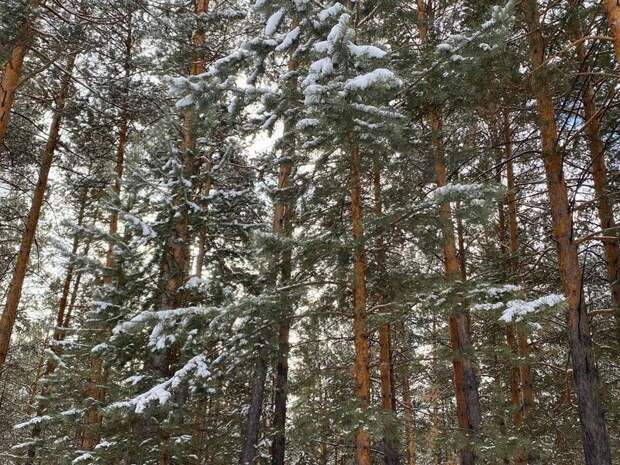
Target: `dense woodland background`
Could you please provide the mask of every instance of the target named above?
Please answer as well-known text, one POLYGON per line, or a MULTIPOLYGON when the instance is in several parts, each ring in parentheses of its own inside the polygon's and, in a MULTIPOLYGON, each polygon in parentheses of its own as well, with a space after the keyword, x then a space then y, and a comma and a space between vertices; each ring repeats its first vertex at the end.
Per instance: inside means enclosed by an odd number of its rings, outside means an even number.
POLYGON ((0 323, 0 464, 327 465, 620 464, 620 227, 614 222, 620 213, 620 3, 616 0, 514 0, 504 1, 416 0, 2 0, 0 7, 0 290, 4 307, 0 323))

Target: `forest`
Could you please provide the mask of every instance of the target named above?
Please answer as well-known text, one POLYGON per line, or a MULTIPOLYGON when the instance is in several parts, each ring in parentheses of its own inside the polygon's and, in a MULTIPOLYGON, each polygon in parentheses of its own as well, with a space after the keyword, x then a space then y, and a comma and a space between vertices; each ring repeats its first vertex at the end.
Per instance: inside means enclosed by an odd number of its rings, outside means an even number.
POLYGON ((620 219, 620 0, 0 0, 0 465, 620 465, 620 219))

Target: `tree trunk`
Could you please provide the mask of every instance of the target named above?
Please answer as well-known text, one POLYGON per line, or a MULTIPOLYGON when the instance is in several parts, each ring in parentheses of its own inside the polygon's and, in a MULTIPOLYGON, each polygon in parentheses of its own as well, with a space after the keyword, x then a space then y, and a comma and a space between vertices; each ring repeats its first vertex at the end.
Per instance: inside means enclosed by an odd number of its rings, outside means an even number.
MULTIPOLYGON (((395 411, 394 392, 394 379, 391 338, 391 325, 385 321, 379 328, 381 404, 385 419, 383 444, 384 448, 384 460, 386 465, 397 465, 399 461, 398 448, 396 438, 396 427, 394 416, 395 411)), ((376 292, 376 305, 381 306, 386 304, 385 282, 380 278, 385 278, 386 272, 386 260, 385 243, 380 232, 376 240, 376 267, 380 283, 376 292)), ((374 212, 377 219, 382 218, 383 214, 380 167, 375 163, 373 171, 374 212)))
MULTIPOLYGON (((114 281, 118 276, 114 239, 118 231, 119 211, 121 207, 120 198, 125 159, 125 155, 129 128, 129 109, 125 107, 122 110, 119 128, 119 136, 115 159, 115 167, 112 185, 115 207, 111 213, 108 226, 108 234, 110 238, 106 255, 103 281, 104 287, 112 288, 119 285, 114 281)), ((91 450, 98 442, 98 436, 96 429, 102 420, 102 414, 99 407, 105 396, 104 384, 106 377, 102 359, 97 356, 90 362, 90 377, 86 387, 87 398, 93 399, 86 412, 86 423, 84 427, 82 438, 82 449, 91 450)), ((127 35, 124 42, 125 50, 124 76, 127 81, 130 77, 133 42, 132 15, 130 14, 127 21, 127 35)), ((129 88, 125 86, 124 93, 128 98, 129 88)), ((98 337, 103 338, 106 332, 102 332, 98 337)))
POLYGON ((616 56, 616 60, 619 66, 620 64, 620 3, 616 0, 605 0, 605 7, 609 26, 611 31, 616 56))
MULTIPOLYGON (((590 74, 591 70, 587 63, 587 54, 584 46, 582 29, 578 15, 580 8, 578 2, 571 2, 574 12, 574 17, 569 25, 569 31, 576 45, 577 58, 581 73, 586 76, 581 99, 584 107, 585 131, 592 162, 591 169, 597 203, 597 211, 603 236, 616 236, 602 241, 605 253, 607 277, 610 284, 612 306, 614 310, 616 329, 616 339, 620 344, 620 254, 617 233, 614 229, 616 225, 613 213, 613 205, 609 197, 609 191, 607 183, 607 168, 605 158, 604 145, 600 136, 600 116, 596 105, 595 94, 592 84, 590 74)), ((617 12, 617 32, 620 33, 620 6, 614 0, 614 4, 617 12)))
MULTIPOLYGON (((455 307, 449 318, 450 338, 452 348, 454 352, 453 366, 457 405, 457 413, 460 427, 471 442, 471 436, 477 435, 481 426, 481 416, 477 384, 473 363, 469 354, 471 350, 471 338, 466 310, 463 302, 455 302, 455 307)), ((440 206, 440 216, 445 272, 448 283, 457 284, 462 279, 462 269, 457 253, 455 237, 450 206, 448 202, 443 202, 440 206)), ((432 139, 435 158, 435 167, 436 181, 439 188, 447 185, 447 170, 442 142, 440 137, 441 121, 437 112, 433 110, 430 117, 433 134, 432 139)), ((460 459, 461 465, 472 465, 475 461, 475 454, 472 446, 468 444, 460 450, 460 459)))
POLYGON ((578 255, 578 248, 573 236, 572 218, 566 185, 563 174, 563 155, 556 145, 558 136, 552 96, 546 83, 544 69, 544 43, 536 0, 523 0, 519 5, 528 30, 530 43, 530 57, 534 71, 532 79, 537 102, 537 112, 542 142, 542 156, 546 175, 553 226, 553 235, 558 252, 560 274, 568 307, 567 312, 568 335, 582 434, 583 446, 586 465, 611 465, 611 458, 609 440, 598 389, 598 379, 595 358, 592 348, 588 315, 583 301, 582 284, 582 276, 578 255))
MULTIPOLYGON (((417 465, 417 447, 416 428, 415 413, 411 390, 411 385, 410 374, 406 360, 400 373, 402 386, 403 408, 405 430, 406 450, 406 461, 407 465, 417 465)), ((405 325, 401 322, 399 330, 404 341, 407 341, 407 335, 405 325)))
MULTIPOLYGON (((506 332, 507 342, 512 354, 513 359, 518 361, 512 361, 510 369, 510 383, 512 414, 512 423, 517 429, 522 428, 524 422, 528 417, 534 402, 532 377, 530 365, 528 360, 529 354, 529 346, 527 340, 527 327, 521 322, 507 325, 506 332)), ((518 282, 520 274, 518 225, 518 206, 516 196, 517 194, 512 156, 512 135, 508 113, 505 113, 503 131, 507 184, 508 236, 509 252, 507 261, 513 282, 518 282)), ((531 458, 529 449, 522 449, 517 451, 515 458, 515 464, 522 465, 527 463, 531 458)))
MULTIPOLYGON (((115 176, 113 181, 112 188, 117 204, 115 209, 111 212, 108 229, 108 235, 112 239, 108 246, 105 263, 105 271, 103 279, 104 286, 114 287, 114 280, 117 275, 116 267, 115 248, 113 240, 118 231, 118 224, 120 204, 121 181, 124 169, 124 163, 129 123, 126 111, 123 115, 119 129, 119 139, 116 154, 115 176)), ((98 442, 97 426, 101 423, 102 415, 99 406, 105 396, 104 384, 106 379, 103 363, 101 357, 96 357, 91 360, 90 367, 90 377, 86 387, 86 395, 92 401, 87 410, 85 423, 82 438, 82 448, 86 450, 92 450, 98 442)))
MULTIPOLYGON (((367 291, 366 286, 366 262, 364 238, 361 175, 362 170, 361 163, 361 156, 357 142, 351 132, 348 136, 351 152, 351 216, 354 245, 353 294, 354 319, 353 323, 355 354, 355 362, 354 369, 356 384, 356 395, 363 411, 370 406, 370 398, 369 350, 366 308, 367 291)), ((368 432, 360 426, 355 432, 355 456, 357 465, 370 465, 370 438, 368 432)))
POLYGON ((256 448, 258 440, 264 395, 265 384, 267 372, 266 356, 264 348, 262 349, 256 361, 255 369, 253 379, 250 403, 246 425, 246 429, 240 462, 240 465, 254 465, 256 458, 256 448))
MULTIPOLYGON (((472 465, 475 461, 475 453, 470 443, 473 436, 477 435, 481 426, 481 416, 477 384, 473 364, 469 352, 471 348, 471 337, 467 312, 464 306, 464 302, 455 303, 455 307, 449 318, 449 329, 451 345, 454 352, 453 361, 453 368, 457 407, 457 415, 460 428, 467 437, 467 444, 459 452, 461 465, 472 465)), ((440 215, 445 274, 448 281, 453 284, 459 282, 462 278, 464 270, 458 256, 450 206, 449 202, 443 202, 440 206, 440 215)), ((430 121, 432 132, 432 145, 435 159, 434 164, 437 187, 447 186, 447 170, 443 145, 441 139, 441 117, 434 107, 430 112, 430 121)), ((424 46, 428 45, 429 20, 428 7, 424 0, 417 0, 418 12, 418 25, 421 41, 424 46)))
POLYGON ((58 94, 46 145, 43 154, 38 179, 33 196, 30 209, 27 217, 13 276, 9 286, 6 303, 0 321, 0 369, 5 362, 16 317, 33 242, 35 237, 37 227, 47 186, 49 174, 59 139, 64 109, 70 88, 72 70, 77 56, 73 53, 68 59, 65 74, 62 79, 60 89, 58 94))
MULTIPOLYGON (((20 30, 15 44, 10 54, 8 62, 4 65, 2 73, 2 79, 0 83, 0 147, 4 144, 16 91, 20 81, 24 59, 33 42, 35 33, 33 27, 33 17, 28 17, 25 21, 20 30)), ((30 4, 33 9, 38 8, 44 4, 46 0, 31 0, 30 4)))

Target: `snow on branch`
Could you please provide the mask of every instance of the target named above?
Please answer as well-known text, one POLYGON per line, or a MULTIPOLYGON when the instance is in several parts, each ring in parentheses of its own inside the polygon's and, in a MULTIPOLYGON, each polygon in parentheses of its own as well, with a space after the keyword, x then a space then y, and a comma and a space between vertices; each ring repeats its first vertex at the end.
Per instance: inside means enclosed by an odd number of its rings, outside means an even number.
POLYGON ((506 303, 506 308, 500 318, 500 320, 508 323, 514 320, 518 320, 524 316, 537 311, 543 307, 552 307, 560 304, 564 302, 564 296, 559 294, 549 294, 549 295, 541 297, 532 301, 512 300, 506 303))
POLYGON ((144 412, 149 405, 156 402, 160 405, 165 405, 172 395, 172 391, 182 383, 190 374, 194 373, 196 377, 204 378, 208 378, 211 374, 210 370, 208 369, 206 355, 200 354, 191 359, 169 379, 161 383, 156 385, 147 391, 127 401, 117 402, 109 406, 108 409, 123 408, 133 408, 135 412, 139 414, 144 412))

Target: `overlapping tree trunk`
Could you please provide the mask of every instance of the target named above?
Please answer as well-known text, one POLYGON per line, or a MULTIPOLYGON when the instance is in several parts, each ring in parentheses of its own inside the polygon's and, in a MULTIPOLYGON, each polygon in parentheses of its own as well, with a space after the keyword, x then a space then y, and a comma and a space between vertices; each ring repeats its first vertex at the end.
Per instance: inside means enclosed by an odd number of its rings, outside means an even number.
MULTIPOLYGON (((288 392, 288 362, 290 347, 289 341, 292 312, 288 298, 284 296, 278 332, 278 352, 275 373, 275 390, 273 423, 274 435, 272 443, 272 465, 284 465, 286 440, 286 419, 288 392)), ((278 196, 275 203, 275 210, 273 220, 273 231, 284 239, 290 237, 292 226, 291 222, 295 206, 291 191, 291 177, 293 169, 293 158, 295 154, 294 121, 286 121, 285 126, 285 137, 287 137, 287 149, 280 163, 278 175, 278 196)), ((280 254, 280 281, 282 286, 286 286, 290 280, 292 269, 292 259, 290 247, 286 247, 280 254)), ((298 69, 297 59, 291 58, 288 64, 288 70, 292 73, 298 69)), ((294 78, 289 85, 292 93, 296 92, 297 82, 294 78)), ((292 26, 297 27, 297 21, 292 26)))
POLYGON ((5 306, 0 321, 0 369, 4 365, 10 345, 10 341, 21 297, 24 280, 26 276, 29 259, 37 228, 47 187, 49 174, 54 158, 57 145, 60 138, 60 130, 63 118, 65 105, 70 90, 71 74, 76 58, 76 54, 71 54, 67 62, 57 97, 47 140, 42 156, 38 179, 34 192, 29 212, 27 217, 13 276, 10 283, 5 306))
MULTIPOLYGON (((459 426, 467 438, 467 443, 459 452, 461 465, 472 465, 475 461, 475 454, 471 444, 471 437, 477 435, 481 426, 481 415, 477 384, 473 363, 471 357, 471 338, 467 312, 464 306, 464 302, 454 302, 454 308, 449 317, 449 329, 451 346, 454 352, 452 364, 453 368, 457 407, 457 415, 459 426)), ((444 268, 447 281, 452 284, 460 282, 462 278, 463 268, 458 257, 451 210, 449 202, 442 202, 439 211, 441 226, 442 244, 444 263, 444 268)), ((429 117, 432 133, 432 144, 436 182, 438 187, 446 186, 448 182, 447 169, 443 144, 441 138, 441 117, 436 108, 431 108, 429 117)), ((418 12, 418 26, 423 46, 428 44, 429 20, 428 7, 423 0, 417 0, 418 12)))
POLYGON ((553 226, 553 236, 557 247, 559 262, 559 270, 567 303, 567 329, 580 421, 585 459, 586 465, 610 465, 611 459, 609 438, 598 389, 598 378, 595 356, 593 351, 588 317, 583 295, 582 274, 578 254, 578 248, 573 233, 572 214, 563 169, 563 155, 557 144, 558 135, 553 98, 545 76, 545 45, 536 0, 523 0, 518 4, 526 27, 530 43, 530 58, 533 70, 532 83, 537 103, 537 114, 542 143, 542 159, 546 175, 548 193, 553 226))
MULTIPOLYGON (((601 230, 605 255, 607 278, 610 284, 611 298, 615 319, 617 340, 620 345, 620 250, 613 210, 613 205, 609 195, 609 187, 607 181, 607 170, 604 146, 600 135, 601 115, 597 108, 591 75, 591 69, 587 62, 587 54, 584 43, 582 28, 578 17, 579 5, 574 0, 571 4, 575 12, 569 25, 569 32, 575 44, 578 63, 580 73, 585 76, 581 97, 583 105, 586 138, 589 146, 591 161, 591 170, 597 204, 597 209, 601 230)), ((620 34, 620 6, 616 5, 617 0, 615 0, 617 15, 617 34, 620 34)))
MULTIPOLYGON (((529 351, 527 328, 523 323, 509 323, 506 329, 507 343, 514 360, 511 365, 509 374, 511 395, 512 423, 517 428, 521 428, 528 417, 534 401, 531 369, 528 361, 529 351)), ((506 167, 507 193, 506 197, 508 232, 508 253, 506 259, 509 273, 513 282, 518 283, 520 274, 518 213, 517 190, 515 180, 512 147, 512 133, 508 113, 504 113, 503 132, 504 160, 506 167)), ((527 463, 531 453, 526 449, 521 449, 516 452, 515 463, 519 465, 527 463)))
MULTIPOLYGON (((397 465, 399 461, 399 453, 396 438, 396 426, 393 418, 395 411, 394 376, 392 360, 391 325, 385 321, 379 328, 379 346, 381 393, 381 406, 385 416, 383 445, 384 449, 384 460, 386 465, 397 465)), ((380 167, 375 163, 373 171, 374 212, 377 219, 383 218, 383 206, 380 167)), ((379 232, 376 242, 376 270, 379 277, 386 277, 386 260, 385 241, 379 232)), ((387 302, 384 286, 379 285, 375 293, 376 305, 381 309, 387 302)))

